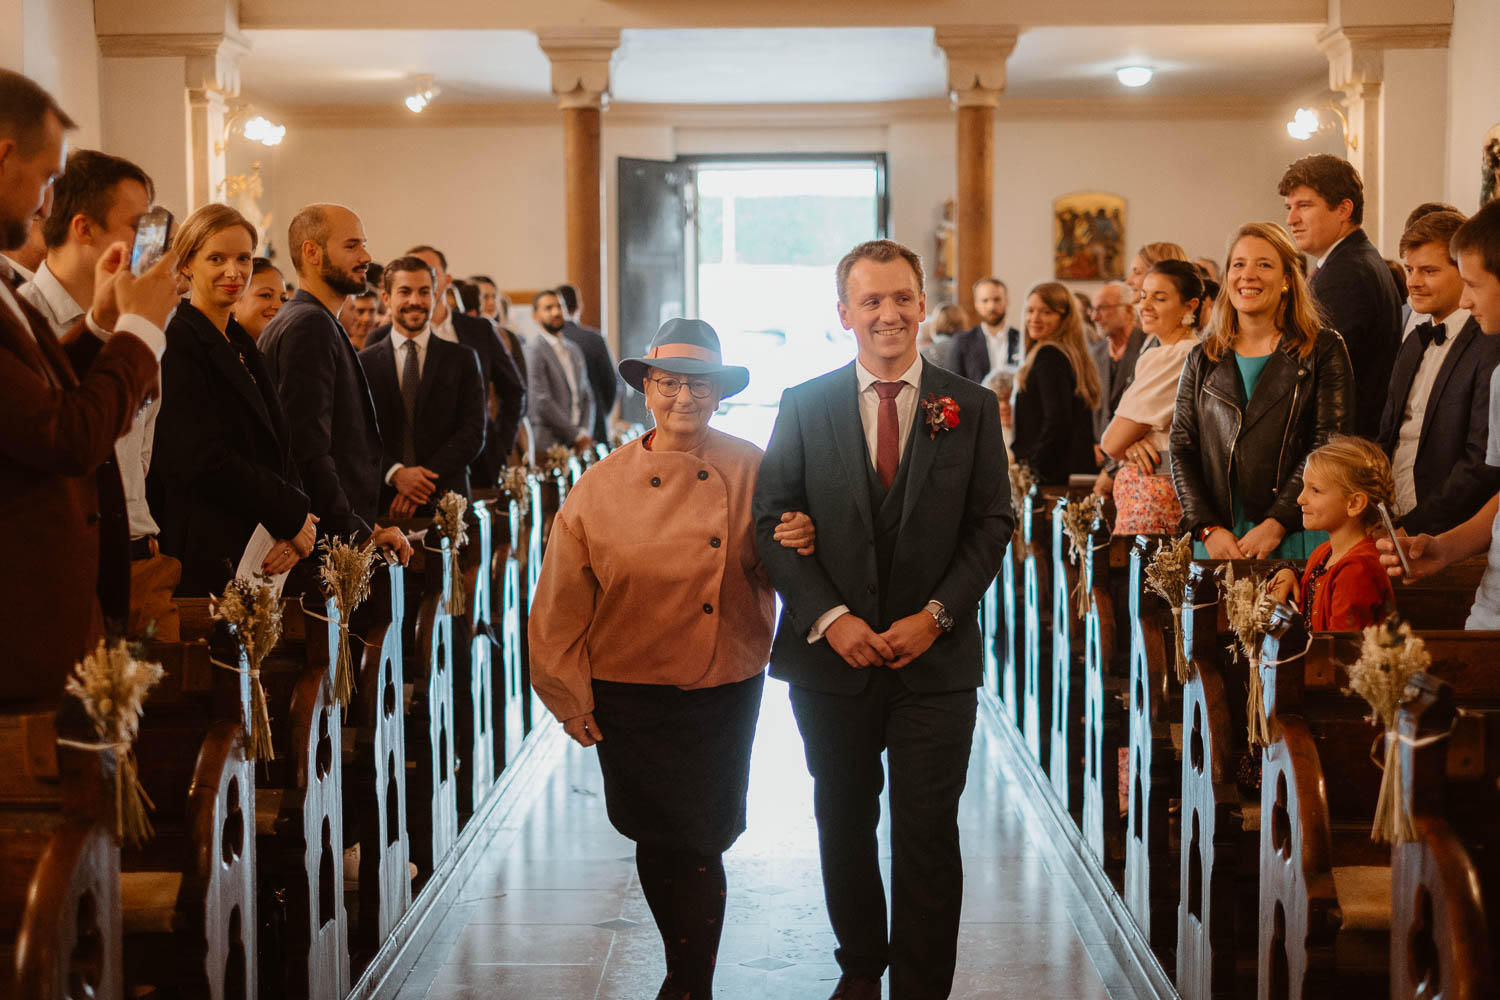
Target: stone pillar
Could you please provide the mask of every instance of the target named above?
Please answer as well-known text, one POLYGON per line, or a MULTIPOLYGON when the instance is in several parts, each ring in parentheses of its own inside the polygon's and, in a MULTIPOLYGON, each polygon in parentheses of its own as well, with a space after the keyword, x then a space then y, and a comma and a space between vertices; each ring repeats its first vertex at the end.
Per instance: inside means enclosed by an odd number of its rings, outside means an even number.
POLYGON ((552 88, 563 114, 564 132, 565 208, 568 280, 579 289, 582 324, 600 327, 602 259, 604 255, 601 221, 601 120, 608 97, 610 60, 621 39, 618 29, 559 28, 538 30, 537 38, 552 67, 552 88))
POLYGON ((947 56, 949 94, 956 110, 956 298, 974 320, 971 289, 976 281, 991 274, 993 233, 992 206, 994 194, 994 113, 1005 84, 1005 64, 1016 43, 1017 29, 1009 26, 939 26, 934 39, 947 56))
POLYGON ((1450 23, 1390 24, 1352 24, 1346 11, 1345 23, 1331 25, 1318 39, 1330 65, 1330 88, 1338 93, 1347 120, 1346 155, 1361 175, 1365 195, 1364 230, 1387 257, 1395 257, 1406 213, 1422 201, 1443 200, 1445 172, 1447 106, 1445 53, 1450 31, 1450 23))
POLYGON ((104 146, 113 152, 135 161, 151 174, 157 185, 157 200, 180 217, 203 205, 224 198, 227 103, 239 94, 239 62, 250 49, 246 40, 236 32, 175 35, 101 34, 104 146))

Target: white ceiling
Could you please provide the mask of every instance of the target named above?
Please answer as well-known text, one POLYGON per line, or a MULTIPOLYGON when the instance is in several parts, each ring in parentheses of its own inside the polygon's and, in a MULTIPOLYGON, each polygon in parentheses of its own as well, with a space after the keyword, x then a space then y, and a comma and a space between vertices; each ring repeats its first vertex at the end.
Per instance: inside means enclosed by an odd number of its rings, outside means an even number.
MULTIPOLYGON (((611 94, 617 102, 708 104, 879 101, 943 97, 946 89, 945 61, 929 28, 843 28, 831 29, 625 30, 611 67, 611 94)), ((263 30, 246 32, 253 48, 240 67, 244 91, 279 106, 400 103, 416 74, 430 74, 442 89, 441 103, 543 102, 551 98, 549 64, 530 31, 263 30)), ((1024 31, 1008 64, 1007 94, 1017 98, 1096 99, 1132 93, 1115 82, 1114 69, 1140 62, 1157 68, 1156 80, 1136 93, 1146 96, 1267 99, 1299 92, 1326 79, 1326 62, 1316 45, 1316 25, 1240 25, 1229 27, 1036 28, 1024 31)))

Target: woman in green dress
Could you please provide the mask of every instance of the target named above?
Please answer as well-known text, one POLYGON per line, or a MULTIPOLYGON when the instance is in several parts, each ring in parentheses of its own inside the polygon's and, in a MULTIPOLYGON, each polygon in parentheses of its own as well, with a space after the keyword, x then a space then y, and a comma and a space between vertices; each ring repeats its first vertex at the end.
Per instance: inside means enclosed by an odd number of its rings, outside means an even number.
POLYGON ((1348 351, 1340 334, 1324 327, 1302 271, 1301 255, 1284 230, 1273 222, 1242 225, 1230 242, 1224 284, 1216 301, 1208 336, 1188 357, 1181 375, 1170 441, 1174 484, 1183 510, 1182 529, 1193 533, 1197 558, 1305 558, 1327 535, 1302 530, 1298 500, 1306 455, 1336 434, 1352 432, 1354 387, 1348 351))

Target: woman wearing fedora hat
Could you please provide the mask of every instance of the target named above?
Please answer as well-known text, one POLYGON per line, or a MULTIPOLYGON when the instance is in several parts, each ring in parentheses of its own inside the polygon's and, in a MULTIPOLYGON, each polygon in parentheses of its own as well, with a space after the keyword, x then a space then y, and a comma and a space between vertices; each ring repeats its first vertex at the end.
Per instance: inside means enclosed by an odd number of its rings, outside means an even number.
MULTIPOLYGON (((745 828, 750 755, 773 632, 774 595, 756 549, 750 503, 763 452, 754 445, 708 427, 719 402, 748 386, 748 369, 723 364, 718 337, 709 323, 675 318, 662 326, 644 357, 623 359, 617 369, 628 384, 644 394, 656 427, 587 470, 558 513, 543 565, 529 627, 532 682, 543 702, 581 746, 597 746, 609 819, 621 833, 636 841, 639 880, 666 947, 667 977, 657 998, 709 998, 725 905, 723 854, 745 828)), ((776 535, 781 544, 811 555, 815 535, 807 515, 788 513, 776 535)))

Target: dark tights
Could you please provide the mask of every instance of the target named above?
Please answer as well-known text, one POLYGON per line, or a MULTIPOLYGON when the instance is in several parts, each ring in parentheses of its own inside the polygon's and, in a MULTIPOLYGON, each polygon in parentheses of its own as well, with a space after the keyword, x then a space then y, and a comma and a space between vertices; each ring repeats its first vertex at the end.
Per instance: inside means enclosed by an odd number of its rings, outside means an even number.
POLYGON ((721 855, 708 856, 638 844, 636 854, 637 868, 645 897, 664 941, 668 973, 667 983, 691 1000, 709 1000, 725 909, 726 881, 721 855))

